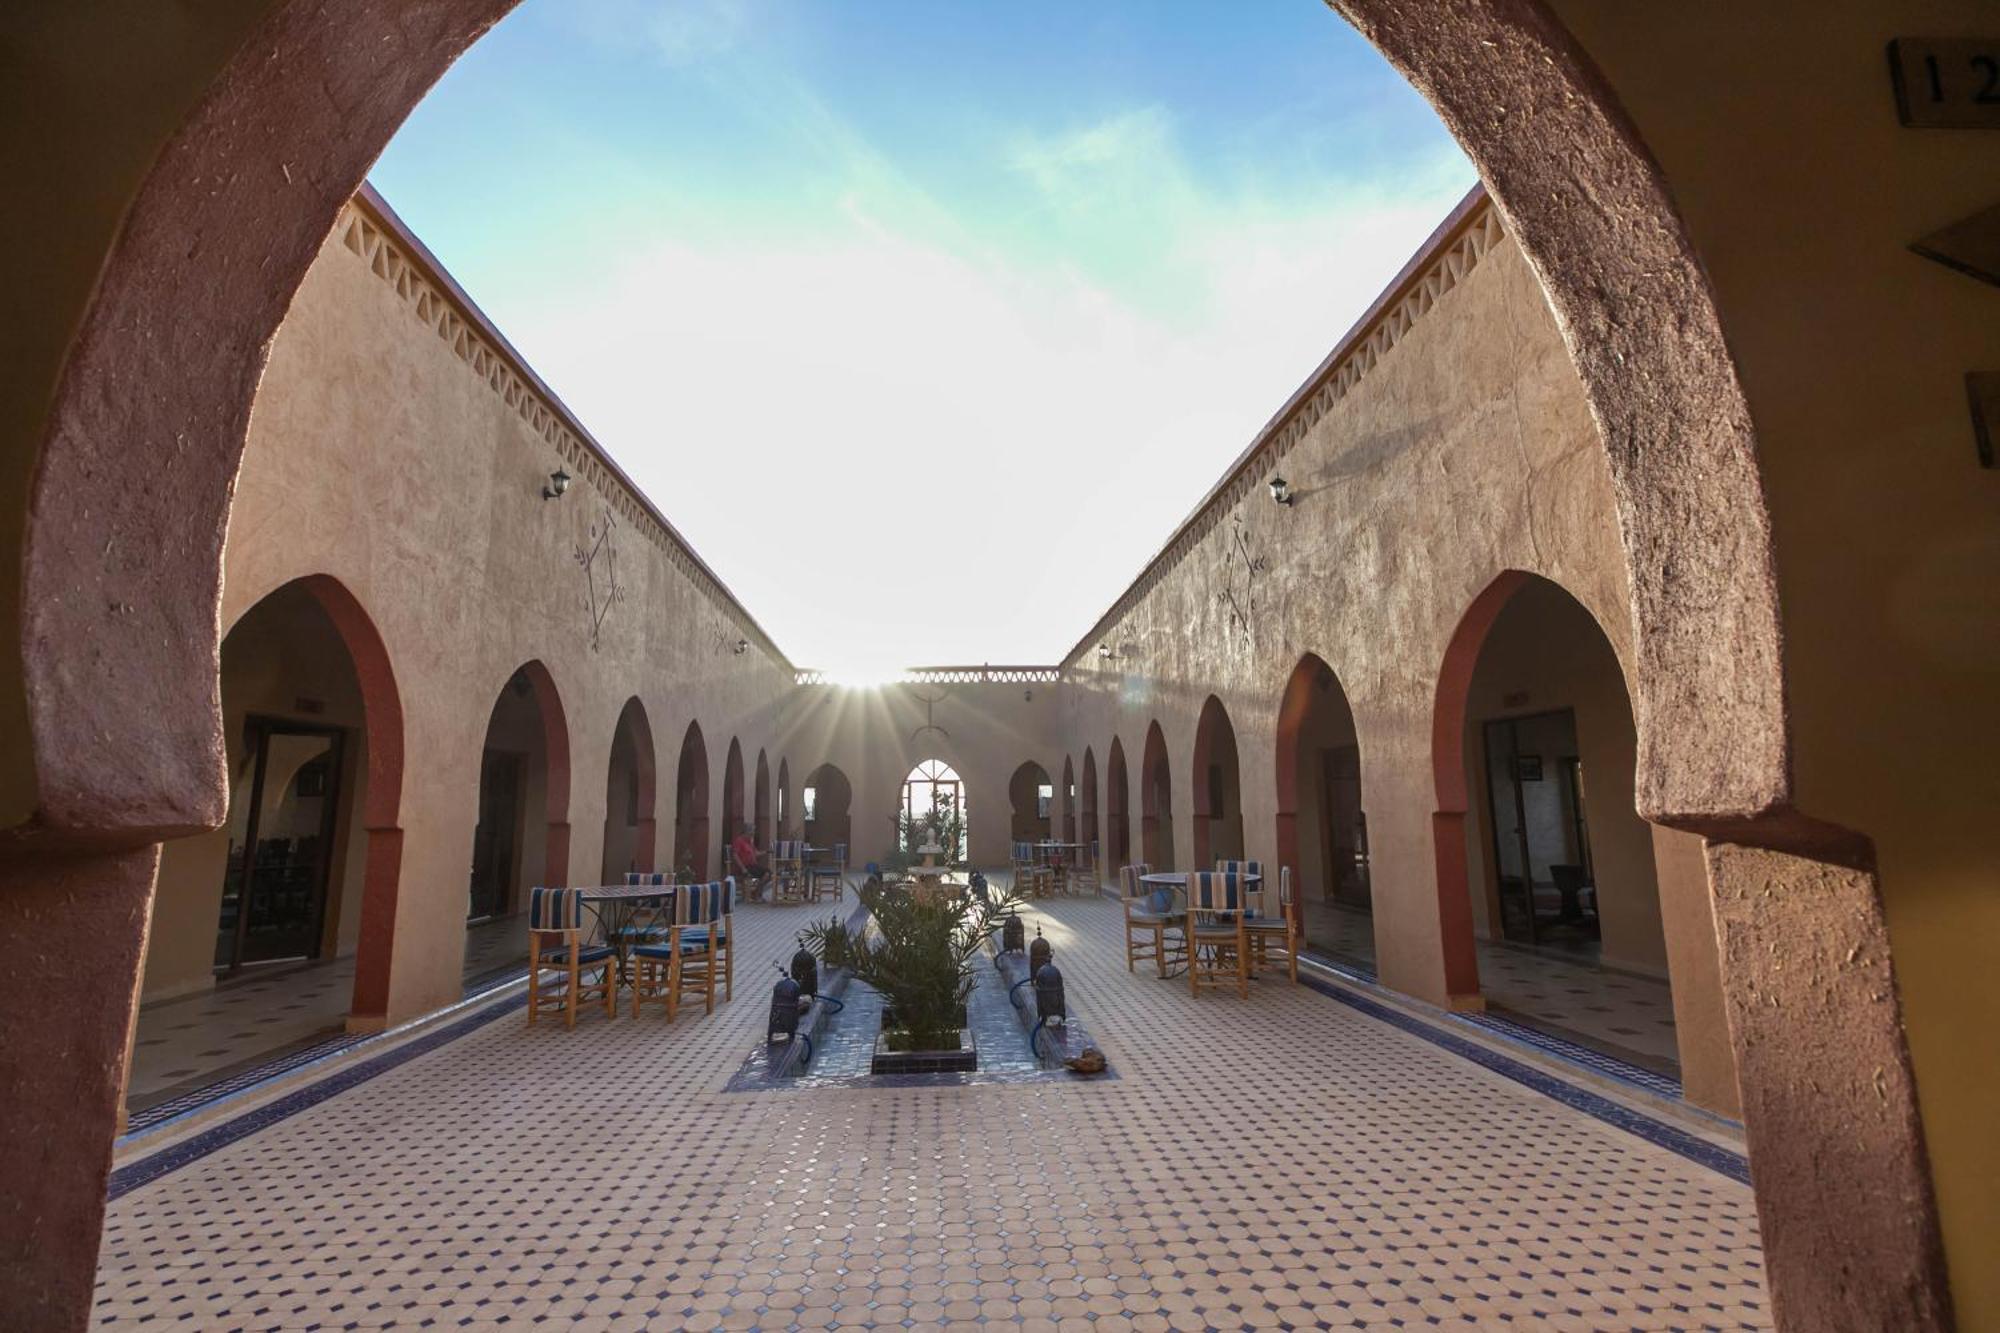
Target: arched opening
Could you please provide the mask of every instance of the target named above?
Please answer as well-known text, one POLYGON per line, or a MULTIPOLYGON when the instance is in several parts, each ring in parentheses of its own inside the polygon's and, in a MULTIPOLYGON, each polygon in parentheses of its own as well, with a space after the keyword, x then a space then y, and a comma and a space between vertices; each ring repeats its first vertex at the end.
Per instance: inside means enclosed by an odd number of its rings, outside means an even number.
POLYGON ((744 826, 746 805, 744 764, 739 739, 732 737, 727 753, 724 775, 722 825, 718 842, 718 863, 727 866, 727 858, 724 850, 744 826))
MULTIPOLYGON (((1082 766, 1079 798, 1080 814, 1080 838, 1086 845, 1086 855, 1089 843, 1100 842, 1101 834, 1098 816, 1098 787, 1096 763, 1093 749, 1086 746, 1082 766)), ((1103 856, 1104 850, 1100 844, 1099 854, 1103 856)), ((1098 868, 1103 874, 1103 866, 1098 868)))
POLYGON ((624 704, 614 732, 607 777, 605 830, 599 883, 619 884, 627 871, 654 870, 657 836, 656 799, 656 758, 649 721, 644 706, 635 695, 624 704))
POLYGON ((322 574, 288 582, 256 603, 229 629, 221 649, 220 682, 229 782, 228 820, 211 833, 167 844, 160 859, 127 1092, 128 1108, 145 1109, 226 1068, 353 1022, 366 1026, 385 1010, 401 851, 402 719, 400 698, 386 649, 368 614, 340 581, 322 574), (243 1021, 245 1005, 256 1007, 259 1022, 243 1021))
POLYGON ((691 721, 684 735, 677 766, 674 855, 674 872, 684 881, 706 878, 710 843, 709 800, 709 767, 703 735, 698 722, 691 721))
POLYGON ((1157 870, 1174 870, 1175 863, 1170 762, 1163 732, 1156 719, 1149 726, 1142 754, 1141 790, 1142 814, 1142 845, 1145 861, 1157 870))
POLYGON ((501 689, 490 713, 481 755, 478 798, 469 881, 464 970, 469 985, 515 965, 526 956, 527 941, 519 920, 531 885, 563 886, 569 879, 569 838, 570 754, 566 716, 551 674, 540 661, 531 661, 516 670, 501 689))
POLYGON ((790 820, 791 789, 788 758, 781 758, 778 770, 775 794, 776 837, 788 838, 792 836, 790 820))
POLYGON ((808 774, 802 787, 799 806, 803 839, 814 848, 830 848, 838 843, 848 843, 852 860, 852 827, 851 823, 852 789, 850 780, 840 768, 832 764, 823 764, 808 774))
POLYGON ((1244 859, 1245 849, 1238 752, 1234 729, 1219 698, 1211 694, 1204 703, 1197 725, 1192 776, 1195 786, 1192 832, 1195 869, 1209 868, 1219 859, 1244 859))
MULTIPOLYGON (((919 762, 903 781, 899 809, 899 829, 907 830, 927 818, 956 822, 958 833, 955 847, 947 845, 943 848, 949 861, 964 862, 969 858, 969 809, 965 784, 953 768, 942 760, 930 759, 919 762)), ((916 851, 905 836, 903 851, 916 851)))
MULTIPOLYGON (((1619 658, 1591 613, 1557 583, 1511 570, 1479 594, 1460 623, 1439 678, 1434 753, 1439 799, 1439 897, 1458 903, 1445 944, 1448 957, 1472 953, 1471 975, 1491 1011, 1646 1068, 1679 1075, 1680 1059, 1662 908, 1662 869, 1680 874, 1679 862, 1656 863, 1655 831, 1635 810, 1636 728, 1619 658)), ((1705 880, 1678 887, 1679 892, 1706 894, 1705 880)))
POLYGON ((1293 669, 1280 702, 1275 740, 1278 861, 1292 867, 1306 939, 1319 950, 1372 974, 1376 962, 1360 753, 1352 709, 1335 672, 1317 655, 1306 654, 1293 669))
POLYGON ((1059 795, 1061 814, 1061 829, 1062 841, 1073 844, 1078 841, 1078 813, 1077 809, 1078 793, 1073 762, 1067 755, 1065 758, 1059 795))
POLYGON ((1121 867, 1132 862, 1132 853, 1129 822, 1129 784, 1127 767, 1121 740, 1114 736, 1107 758, 1105 838, 1109 864, 1114 867, 1121 867))
POLYGON ((1011 809, 1010 836, 1011 840, 1048 841, 1053 839, 1055 789, 1043 767, 1032 761, 1026 761, 1018 766, 1009 779, 1009 797, 1011 809))
POLYGON ((772 839, 772 800, 771 775, 765 751, 760 748, 755 767, 753 807, 754 811, 754 840, 759 849, 768 849, 772 839))

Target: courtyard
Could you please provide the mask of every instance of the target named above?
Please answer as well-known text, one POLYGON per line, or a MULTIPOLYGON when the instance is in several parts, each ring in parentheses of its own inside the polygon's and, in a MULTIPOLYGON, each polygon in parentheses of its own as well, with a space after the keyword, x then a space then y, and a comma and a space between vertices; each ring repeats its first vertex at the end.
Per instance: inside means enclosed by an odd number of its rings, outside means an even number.
POLYGON ((1313 970, 1296 988, 1277 969, 1259 976, 1246 1003, 1124 968, 1117 903, 1076 897, 1035 903, 1027 921, 1045 934, 1116 1077, 1009 1083, 724 1091, 763 1032, 770 971, 816 908, 745 907, 736 997, 713 1014, 583 1016, 527 1027, 516 987, 248 1095, 125 1140, 115 1169, 92 1316, 98 1328, 908 1328, 1141 1329, 1310 1328, 1741 1329, 1771 1326, 1741 1139, 1723 1123, 1498 1049, 1432 1015, 1313 970))

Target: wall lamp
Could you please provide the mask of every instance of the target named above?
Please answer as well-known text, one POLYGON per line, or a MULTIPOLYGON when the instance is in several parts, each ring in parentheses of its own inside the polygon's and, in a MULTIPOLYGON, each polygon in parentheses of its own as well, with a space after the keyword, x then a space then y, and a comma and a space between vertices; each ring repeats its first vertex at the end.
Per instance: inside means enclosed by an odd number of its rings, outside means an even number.
POLYGON ((549 475, 549 484, 542 489, 542 497, 545 501, 561 498, 566 492, 573 478, 560 467, 549 475))
POLYGON ((1097 649, 1098 655, 1102 658, 1107 659, 1113 656, 1113 650, 1108 643, 1100 643, 1097 649))
POLYGON ((1294 497, 1290 484, 1280 475, 1274 477, 1269 481, 1268 486, 1271 497, 1276 503, 1282 506, 1288 506, 1293 503, 1294 497))
POLYGON ((733 645, 733 653, 736 655, 742 655, 747 651, 748 645, 746 639, 739 638, 733 645))

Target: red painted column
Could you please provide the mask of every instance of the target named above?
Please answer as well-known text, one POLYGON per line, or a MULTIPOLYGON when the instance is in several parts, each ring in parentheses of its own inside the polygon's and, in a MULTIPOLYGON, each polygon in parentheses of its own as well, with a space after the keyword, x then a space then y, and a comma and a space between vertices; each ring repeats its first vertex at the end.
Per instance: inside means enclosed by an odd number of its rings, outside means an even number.
POLYGON ((351 1011, 347 1025, 350 1031, 374 1031, 386 1026, 393 964, 393 946, 399 895, 403 829, 370 827, 367 831, 362 909, 356 953, 356 967, 351 1011))
POLYGON ((0 1329, 82 1331, 88 1320, 113 1144, 122 1100, 130 1025, 134 1018, 159 846, 108 853, 30 850, 16 843, 0 851, 0 1031, 0 1254, 0 1329))
POLYGON ((1438 912, 1445 991, 1452 1009, 1483 1009, 1469 893, 1464 811, 1437 811, 1433 817, 1438 912))

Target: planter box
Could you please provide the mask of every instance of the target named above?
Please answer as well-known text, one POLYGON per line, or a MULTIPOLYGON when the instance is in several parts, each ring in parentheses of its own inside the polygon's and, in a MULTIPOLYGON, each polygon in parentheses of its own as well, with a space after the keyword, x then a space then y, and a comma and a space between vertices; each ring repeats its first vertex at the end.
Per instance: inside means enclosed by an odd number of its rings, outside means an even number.
POLYGON ((934 1050, 890 1050, 888 1043, 888 1032, 898 1027, 894 1012, 885 1008, 882 1013, 882 1032, 875 1043, 870 1072, 874 1074, 895 1074, 975 1071, 978 1067, 976 1042, 972 1030, 962 1027, 959 1031, 959 1044, 956 1049, 934 1050))

